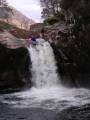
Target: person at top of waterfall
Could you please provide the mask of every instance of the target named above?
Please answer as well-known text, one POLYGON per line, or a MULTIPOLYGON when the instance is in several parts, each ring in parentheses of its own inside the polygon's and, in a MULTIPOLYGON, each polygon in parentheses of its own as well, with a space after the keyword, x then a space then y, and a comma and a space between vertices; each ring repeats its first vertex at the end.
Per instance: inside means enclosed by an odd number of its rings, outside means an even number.
POLYGON ((38 43, 35 36, 32 36, 31 39, 31 44, 36 46, 38 43))

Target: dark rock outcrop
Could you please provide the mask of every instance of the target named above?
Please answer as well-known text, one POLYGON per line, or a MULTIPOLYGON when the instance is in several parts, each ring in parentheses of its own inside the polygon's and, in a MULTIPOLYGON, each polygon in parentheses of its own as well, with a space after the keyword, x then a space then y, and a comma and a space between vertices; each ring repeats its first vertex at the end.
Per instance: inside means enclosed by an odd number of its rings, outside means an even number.
MULTIPOLYGON (((52 32, 51 36, 52 37, 53 35, 54 41, 51 37, 50 40, 51 44, 53 43, 53 47, 55 55, 57 62, 58 70, 62 78, 62 82, 65 84, 63 85, 67 84, 71 86, 82 87, 86 87, 90 88, 90 50, 90 11, 89 13, 90 5, 90 1, 88 0, 68 0, 70 1, 65 0, 61 0, 61 8, 63 11, 65 15, 65 22, 60 25, 59 23, 57 28, 55 25, 52 26, 54 34, 52 32)), ((50 33, 48 32, 47 32, 48 34, 50 33)), ((53 31, 49 31, 51 32, 53 31)))
POLYGON ((68 86, 72 86, 70 87, 76 86, 77 88, 76 78, 77 70, 77 66, 68 59, 65 55, 61 49, 57 48, 57 47, 54 43, 50 45, 52 46, 54 52, 56 61, 57 61, 57 65, 58 69, 57 70, 62 80, 63 81, 61 81, 63 85, 68 86))
POLYGON ((15 49, 6 48, 5 46, 0 44, 0 91, 4 90, 11 89, 21 88, 25 86, 30 86, 31 84, 30 77, 31 79, 31 74, 30 69, 31 63, 29 53, 27 49, 27 48, 22 47, 15 49))
MULTIPOLYGON (((57 42, 56 46, 55 43, 51 43, 52 48, 53 48, 56 60, 57 61, 58 71, 62 79, 62 83, 65 85, 70 86, 83 87, 90 88, 90 59, 89 51, 90 51, 89 37, 86 38, 88 39, 85 39, 86 35, 85 37, 83 33, 83 37, 81 36, 79 36, 73 39, 74 38, 69 39, 70 35, 68 38, 67 36, 67 41, 63 41, 65 40, 63 38, 61 43, 61 40, 57 42)), ((87 31, 87 36, 89 35, 87 31)), ((65 36, 64 37, 66 40, 65 36)))

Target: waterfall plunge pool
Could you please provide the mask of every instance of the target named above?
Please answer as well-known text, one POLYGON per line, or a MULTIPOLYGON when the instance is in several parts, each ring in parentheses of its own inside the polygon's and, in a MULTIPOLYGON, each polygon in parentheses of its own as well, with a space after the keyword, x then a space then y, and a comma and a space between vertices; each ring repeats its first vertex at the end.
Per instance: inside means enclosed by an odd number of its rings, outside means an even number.
MULTIPOLYGON (((61 111, 68 108, 73 107, 82 106, 88 104, 90 104, 90 90, 82 88, 66 88, 62 86, 60 82, 60 78, 58 76, 56 62, 55 60, 53 51, 48 42, 43 41, 45 40, 39 39, 38 40, 39 44, 35 47, 31 46, 29 49, 32 63, 32 81, 34 85, 32 88, 25 91, 19 92, 18 93, 6 94, 0 96, 0 99, 3 104, 7 104, 12 108, 14 109, 15 108, 21 109, 26 108, 32 108, 36 109, 38 108, 50 110, 57 111, 61 111)), ((43 118, 42 120, 44 120, 43 118)))

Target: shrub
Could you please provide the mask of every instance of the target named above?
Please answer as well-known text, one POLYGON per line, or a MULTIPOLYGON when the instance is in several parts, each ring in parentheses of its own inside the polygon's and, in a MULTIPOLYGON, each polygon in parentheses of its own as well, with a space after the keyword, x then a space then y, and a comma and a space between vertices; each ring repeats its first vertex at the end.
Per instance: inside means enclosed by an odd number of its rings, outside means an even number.
POLYGON ((56 14, 55 15, 55 16, 50 17, 44 20, 44 24, 47 25, 52 25, 58 22, 66 20, 65 19, 65 18, 64 14, 60 13, 56 14))
POLYGON ((48 19, 44 20, 44 24, 47 25, 52 25, 60 21, 59 20, 57 17, 49 17, 48 19))

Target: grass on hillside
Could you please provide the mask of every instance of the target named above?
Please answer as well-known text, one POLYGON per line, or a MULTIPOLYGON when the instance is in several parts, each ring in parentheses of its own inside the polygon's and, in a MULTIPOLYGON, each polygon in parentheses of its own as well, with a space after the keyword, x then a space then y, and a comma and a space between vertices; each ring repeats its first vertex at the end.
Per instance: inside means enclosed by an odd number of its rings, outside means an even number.
POLYGON ((11 34, 18 38, 29 38, 30 34, 29 36, 30 32, 31 31, 29 31, 15 27, 15 26, 5 22, 1 21, 0 22, 0 31, 8 30, 11 34))

